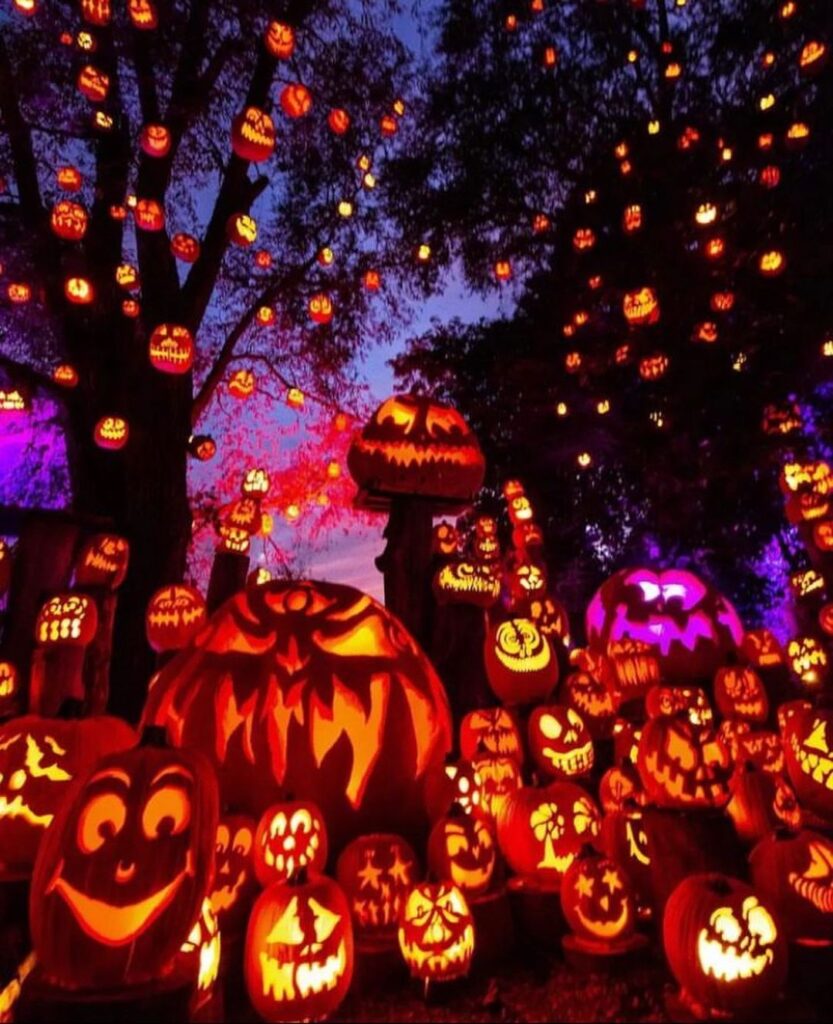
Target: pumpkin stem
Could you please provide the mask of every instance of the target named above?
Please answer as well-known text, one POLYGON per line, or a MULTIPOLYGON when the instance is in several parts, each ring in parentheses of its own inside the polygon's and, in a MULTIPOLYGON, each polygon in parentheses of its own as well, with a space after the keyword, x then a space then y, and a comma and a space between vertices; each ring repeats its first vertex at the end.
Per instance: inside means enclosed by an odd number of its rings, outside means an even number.
POLYGON ((286 884, 295 887, 306 885, 308 880, 308 872, 306 866, 297 868, 287 880, 286 884))

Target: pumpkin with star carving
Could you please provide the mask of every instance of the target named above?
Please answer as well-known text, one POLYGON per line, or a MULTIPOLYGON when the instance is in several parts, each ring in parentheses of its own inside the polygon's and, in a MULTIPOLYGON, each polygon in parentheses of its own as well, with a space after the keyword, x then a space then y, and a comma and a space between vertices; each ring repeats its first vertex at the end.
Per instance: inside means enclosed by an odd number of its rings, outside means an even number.
POLYGON ((636 916, 635 898, 631 884, 626 874, 614 861, 588 846, 579 855, 565 872, 560 891, 561 903, 565 919, 575 935, 591 946, 614 947, 633 934, 636 916))

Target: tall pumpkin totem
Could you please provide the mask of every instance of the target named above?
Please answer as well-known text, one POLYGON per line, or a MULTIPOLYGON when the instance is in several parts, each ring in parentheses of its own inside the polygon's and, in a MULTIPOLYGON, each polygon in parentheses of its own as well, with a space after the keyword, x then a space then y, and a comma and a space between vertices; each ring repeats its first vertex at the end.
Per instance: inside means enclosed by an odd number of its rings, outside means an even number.
POLYGON ((232 809, 259 815, 270 803, 287 796, 312 800, 322 809, 335 853, 357 835, 385 829, 419 840, 425 827, 420 784, 427 767, 441 760, 451 745, 451 722, 445 691, 430 662, 396 618, 370 597, 347 586, 321 582, 274 581, 250 585, 220 608, 193 644, 167 665, 152 683, 145 710, 145 723, 165 726, 174 745, 198 748, 210 757, 217 768, 223 799, 232 809))

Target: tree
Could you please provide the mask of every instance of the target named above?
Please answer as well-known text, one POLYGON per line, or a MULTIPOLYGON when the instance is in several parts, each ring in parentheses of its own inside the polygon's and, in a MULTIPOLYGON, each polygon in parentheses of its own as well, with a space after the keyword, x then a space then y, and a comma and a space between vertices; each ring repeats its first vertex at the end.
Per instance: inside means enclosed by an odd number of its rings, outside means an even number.
MULTIPOLYGON (((154 588, 182 577, 192 525, 185 476, 190 439, 232 371, 246 367, 283 391, 297 385, 333 415, 345 398, 345 370, 365 338, 383 335, 396 311, 395 291, 380 303, 365 273, 396 274, 401 259, 372 188, 401 115, 396 82, 407 56, 390 28, 391 4, 313 0, 253 3, 234 0, 152 0, 56 2, 19 1, 0 24, 0 161, 8 190, 0 199, 5 278, 1 368, 10 379, 59 401, 66 433, 75 509, 108 518, 131 541, 132 567, 123 589, 115 639, 116 708, 136 712, 149 668, 143 634, 143 609, 154 588), (164 373, 148 359, 150 341, 161 325, 174 325, 197 344, 193 370, 164 373), (120 451, 103 450, 92 441, 99 418, 116 415, 128 421, 129 441, 120 451), (55 372, 59 365, 70 366, 71 388, 55 372), (249 116, 248 142, 240 127, 249 116)), ((170 369, 169 350, 156 363, 170 369)))

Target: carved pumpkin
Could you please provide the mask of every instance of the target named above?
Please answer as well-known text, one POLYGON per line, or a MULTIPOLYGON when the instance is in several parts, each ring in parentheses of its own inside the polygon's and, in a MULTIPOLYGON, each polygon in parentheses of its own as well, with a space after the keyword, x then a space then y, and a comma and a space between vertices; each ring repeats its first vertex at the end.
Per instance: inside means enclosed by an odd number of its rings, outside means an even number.
POLYGON ((374 948, 393 948, 396 944, 397 927, 407 894, 419 877, 419 868, 415 854, 407 842, 395 834, 377 833, 358 837, 345 847, 338 859, 336 867, 336 877, 348 899, 358 946, 374 948))
POLYGON ((612 860, 589 847, 578 856, 564 874, 560 891, 561 904, 565 919, 573 932, 587 944, 610 948, 633 934, 636 917, 635 899, 630 881, 621 868, 612 860))
POLYGON ((586 725, 591 737, 595 739, 609 738, 612 732, 617 707, 617 703, 613 695, 603 683, 588 672, 579 671, 570 673, 564 683, 564 700, 567 705, 577 711, 586 725))
POLYGON ((76 81, 78 91, 92 103, 102 103, 107 97, 110 86, 110 76, 102 70, 88 63, 79 70, 76 81))
POLYGON ((449 981, 467 975, 473 958, 475 940, 473 920, 466 900, 459 888, 451 883, 419 883, 412 888, 406 899, 398 932, 399 945, 404 959, 413 977, 428 981, 449 981))
POLYGON ((164 124, 148 124, 142 127, 139 141, 141 149, 149 156, 155 158, 161 158, 169 154, 172 144, 172 138, 170 130, 164 124))
POLYGON ((334 108, 329 111, 327 119, 328 125, 333 133, 338 135, 342 135, 346 133, 350 126, 350 116, 347 111, 342 108, 334 108))
POLYGON ((649 718, 654 718, 684 714, 694 726, 711 726, 713 722, 713 713, 704 689, 697 687, 675 687, 655 686, 648 691, 645 701, 645 712, 649 718))
POLYGON ((756 890, 767 903, 773 907, 784 926, 785 934, 790 941, 817 943, 833 943, 833 842, 827 837, 812 831, 788 832, 783 830, 762 839, 752 851, 749 858, 752 881, 756 890))
POLYGON ((232 213, 226 221, 226 235, 232 244, 245 248, 250 247, 257 239, 257 223, 254 217, 246 213, 232 213))
POLYGON ((602 683, 611 692, 618 707, 631 701, 640 701, 660 680, 660 667, 658 659, 648 644, 641 640, 621 639, 608 644, 607 655, 601 660, 599 671, 602 683))
POLYGON ((491 830, 486 821, 475 815, 468 815, 455 804, 448 814, 437 821, 430 834, 427 850, 428 867, 433 876, 439 880, 452 882, 468 895, 476 895, 487 890, 491 882, 496 862, 496 844, 491 830))
POLYGON ((438 569, 433 578, 432 587, 438 603, 443 605, 452 604, 470 604, 476 607, 487 608, 493 606, 500 595, 501 584, 500 579, 488 564, 473 562, 463 559, 450 562, 438 569))
POLYGON ((731 764, 728 752, 716 734, 708 728, 695 726, 684 713, 680 715, 651 719, 645 724, 639 743, 637 766, 644 789, 652 802, 662 807, 721 807, 728 801, 731 764))
POLYGON ((217 829, 215 849, 215 874, 207 900, 223 934, 235 936, 242 931, 257 889, 254 871, 252 851, 256 826, 254 819, 241 815, 229 815, 221 817, 217 829))
POLYGON ((459 532, 454 524, 445 520, 433 526, 432 537, 432 553, 445 558, 451 558, 457 554, 460 540, 459 532))
POLYGON ((53 382, 62 387, 70 389, 76 387, 79 382, 79 376, 75 367, 68 363, 61 363, 56 366, 52 373, 52 378, 53 382))
POLYGON ((542 597, 545 593, 547 588, 547 580, 546 571, 543 566, 525 562, 520 562, 513 567, 509 580, 511 607, 518 614, 528 614, 528 603, 533 599, 542 597))
POLYGON ((176 956, 175 971, 182 974, 194 984, 196 989, 195 996, 191 1004, 192 1013, 208 1001, 218 976, 221 957, 221 937, 218 919, 208 898, 203 903, 198 917, 176 956))
POLYGON ((293 801, 274 804, 268 808, 260 818, 255 836, 253 860, 255 873, 262 886, 266 887, 275 882, 286 882, 298 872, 304 870, 311 875, 322 873, 327 860, 328 844, 325 822, 318 807, 310 801, 293 801))
POLYGON ((819 640, 812 636, 801 636, 790 639, 787 645, 787 660, 790 669, 805 687, 812 689, 819 687, 827 678, 829 665, 827 653, 819 640))
POLYGON ((480 794, 479 809, 481 814, 492 821, 496 819, 508 796, 521 787, 522 781, 518 759, 511 757, 500 757, 488 754, 475 757, 472 762, 476 775, 480 780, 480 794))
POLYGON ((347 900, 339 885, 322 875, 308 881, 301 875, 288 884, 273 884, 259 896, 250 915, 244 951, 244 972, 247 991, 252 1005, 264 1019, 271 1021, 319 1020, 329 1016, 340 1004, 349 990, 353 971, 353 932, 347 900))
POLYGON ((180 232, 173 235, 171 242, 171 251, 176 258, 187 263, 194 263, 199 258, 200 252, 200 243, 195 237, 187 233, 180 232))
POLYGON ((743 762, 735 771, 730 782, 731 797, 726 807, 726 811, 732 820, 737 834, 743 843, 752 845, 783 822, 776 804, 776 779, 770 774, 765 772, 752 762, 743 762))
POLYGON ((530 753, 538 766, 547 776, 568 778, 586 775, 594 764, 594 749, 592 739, 581 715, 572 708, 567 708, 560 705, 544 705, 535 708, 529 718, 528 731, 530 753))
POLYGON ((635 805, 644 801, 644 794, 638 774, 632 762, 628 760, 624 760, 605 771, 599 783, 599 800, 604 813, 619 811, 635 805))
POLYGON ((459 732, 461 756, 468 760, 486 754, 499 757, 510 757, 520 761, 524 758, 519 730, 510 712, 501 706, 475 710, 466 714, 461 721, 459 732))
POLYGON ((764 628, 747 631, 744 635, 741 645, 741 652, 751 665, 759 669, 784 664, 785 658, 778 640, 770 630, 764 628))
POLYGON ((191 333, 186 327, 176 324, 163 323, 156 326, 152 331, 149 342, 149 358, 152 366, 161 372, 178 375, 188 373, 193 365, 195 350, 194 340, 191 333))
POLYGON ((78 305, 85 305, 90 304, 94 301, 95 295, 95 290, 93 284, 88 278, 81 276, 69 276, 64 283, 64 294, 69 302, 78 305))
POLYGON ((281 107, 286 115, 294 120, 307 114, 312 106, 312 95, 307 87, 299 83, 292 83, 282 88, 279 99, 281 107))
POLYGON ((15 711, 17 706, 17 698, 19 691, 19 678, 16 666, 11 661, 0 660, 0 718, 4 718, 15 711))
POLYGON ((623 301, 623 312, 628 324, 640 326, 656 324, 660 318, 660 308, 658 298, 653 288, 646 286, 634 291, 626 292, 623 301))
POLYGON ((712 587, 689 571, 674 569, 657 572, 646 569, 624 569, 611 576, 595 594, 588 606, 586 624, 589 641, 604 648, 611 641, 634 639, 649 644, 659 661, 662 677, 670 681, 686 682, 713 677, 715 671, 735 651, 743 636, 743 629, 737 613, 728 600, 712 587))
POLYGON ((509 866, 519 875, 534 878, 540 883, 557 889, 564 874, 584 844, 593 841, 599 834, 600 814, 594 802, 580 786, 567 782, 555 782, 544 788, 523 787, 508 797, 497 817, 497 835, 500 848, 509 866))
POLYGON ((211 880, 218 816, 216 783, 210 766, 200 754, 147 745, 103 757, 67 800, 42 841, 35 864, 30 903, 30 924, 40 965, 48 978, 65 988, 114 987, 147 981, 164 974, 198 917, 211 880))
POLYGON ((163 230, 165 226, 165 212, 161 204, 156 199, 140 198, 137 203, 134 210, 134 219, 137 229, 154 232, 163 230))
POLYGON ((274 152, 276 141, 276 134, 273 120, 267 112, 258 107, 248 105, 233 121, 231 138, 232 148, 236 155, 245 160, 257 163, 267 160, 274 152))
POLYGON ((75 571, 76 585, 81 586, 101 586, 114 591, 120 587, 127 573, 129 558, 129 543, 125 538, 112 534, 102 534, 92 535, 84 544, 76 560, 75 571))
POLYGON ((60 646, 86 647, 94 639, 98 626, 98 617, 96 604, 89 596, 78 593, 67 593, 50 597, 41 607, 35 625, 35 641, 43 647, 60 646))
POLYGON ((738 732, 729 740, 729 748, 733 760, 739 763, 750 761, 762 770, 771 774, 778 774, 784 771, 784 754, 780 734, 766 730, 751 730, 738 732))
POLYGON ((546 699, 552 691, 558 679, 558 662, 549 640, 530 619, 514 618, 496 624, 487 634, 484 647, 484 661, 489 685, 500 700, 508 704, 527 704, 546 699))
POLYGON ((180 649, 188 645, 206 622, 206 606, 202 595, 194 588, 181 584, 174 584, 158 589, 149 601, 146 616, 146 632, 149 645, 158 653, 180 649))
POLYGON ((744 720, 752 722, 763 722, 768 718, 769 704, 766 690, 760 677, 752 668, 724 667, 717 670, 714 681, 714 690, 715 700, 719 711, 724 717, 744 720))
POLYGON ((797 707, 786 722, 783 731, 784 754, 787 773, 801 804, 824 818, 833 818, 833 709, 818 709, 797 707))
POLYGON ((778 995, 786 975, 786 949, 784 937, 769 907, 763 904, 752 888, 740 881, 716 873, 689 876, 677 886, 666 903, 663 922, 664 946, 669 965, 681 988, 684 1000, 697 1012, 743 1015, 772 1002, 778 995))
POLYGON ((61 200, 53 206, 50 219, 50 225, 53 232, 60 238, 71 241, 79 241, 85 236, 88 224, 88 216, 84 207, 79 203, 68 200, 61 200))
POLYGON ((155 29, 158 23, 158 18, 155 6, 150 0, 128 0, 127 8, 129 16, 134 27, 141 31, 147 31, 155 29))
POLYGON ((224 798, 230 807, 259 814, 285 791, 300 799, 312 799, 321 809, 336 851, 354 836, 380 826, 417 836, 425 819, 420 791, 423 774, 450 748, 451 724, 445 692, 431 665, 400 623, 373 599, 349 587, 329 583, 276 581, 247 587, 218 610, 193 646, 164 668, 152 686, 145 711, 145 721, 166 726, 175 744, 203 750, 216 764, 224 798))
POLYGON ((429 820, 433 822, 450 811, 453 804, 457 803, 464 812, 471 813, 479 808, 481 781, 472 762, 464 759, 455 761, 448 759, 445 764, 435 765, 426 772, 424 783, 426 808, 429 820))
POLYGON ((126 445, 129 438, 129 426, 126 420, 120 416, 108 415, 100 418, 94 428, 94 440, 97 446, 105 450, 120 450, 126 445))
POLYGON ((651 870, 651 859, 647 833, 644 826, 642 810, 634 806, 626 806, 622 810, 606 813, 602 819, 599 845, 606 855, 612 859, 625 872, 633 887, 641 916, 649 906, 653 896, 651 870))
POLYGON ((264 37, 264 44, 271 55, 278 59, 287 60, 293 55, 295 44, 295 34, 293 29, 290 25, 277 21, 271 21, 268 25, 264 37))
POLYGON ((348 454, 348 466, 355 481, 363 491, 379 495, 411 494, 438 499, 469 502, 482 485, 485 469, 484 459, 477 440, 461 415, 454 408, 437 404, 424 397, 412 395, 399 395, 388 398, 376 411, 360 433, 353 438, 348 454))

